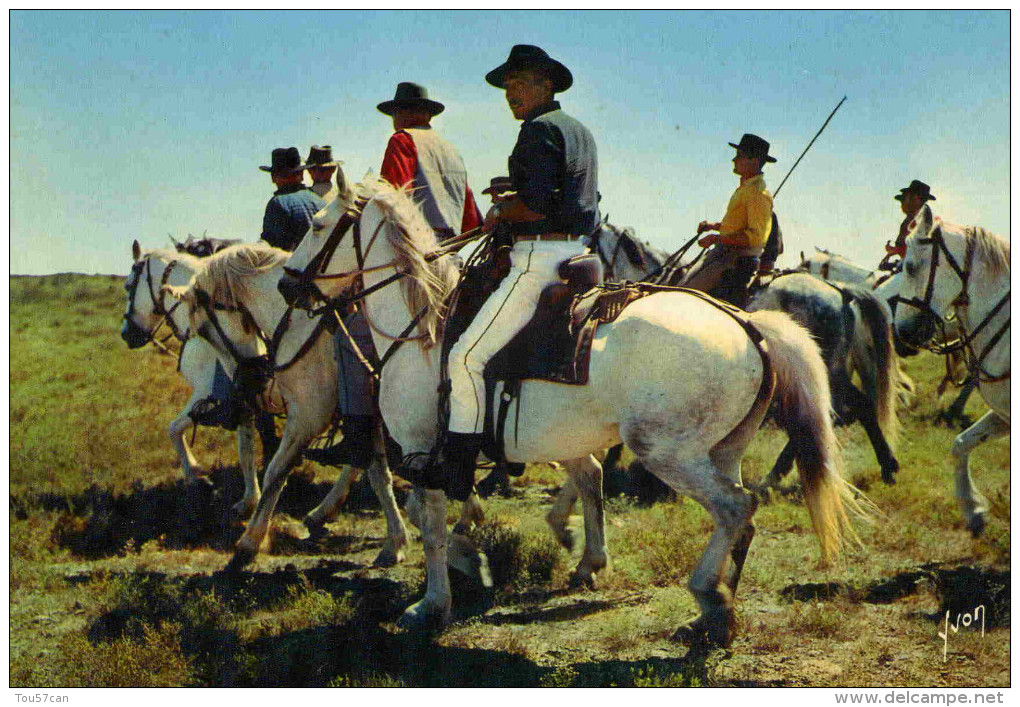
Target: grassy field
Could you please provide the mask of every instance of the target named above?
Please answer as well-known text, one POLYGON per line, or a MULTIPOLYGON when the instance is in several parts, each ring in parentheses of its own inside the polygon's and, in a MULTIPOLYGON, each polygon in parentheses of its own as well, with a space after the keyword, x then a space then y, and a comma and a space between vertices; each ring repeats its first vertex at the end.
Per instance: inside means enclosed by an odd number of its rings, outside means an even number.
MULTIPOLYGON (((1010 481, 1008 437, 985 445, 972 457, 975 481, 993 504, 985 536, 975 541, 965 532, 954 501, 948 452, 955 432, 932 424, 942 363, 928 354, 906 360, 905 368, 921 387, 913 409, 902 411, 899 484, 885 487, 862 428, 840 429, 849 478, 882 509, 874 524, 858 527, 864 544, 836 568, 819 568, 817 546, 794 479, 755 515, 759 531, 748 558, 737 603, 739 634, 731 649, 693 658, 668 637, 696 612, 685 583, 711 532, 708 514, 689 500, 643 506, 624 496, 608 501, 607 522, 611 566, 596 590, 568 591, 567 577, 577 559, 555 545, 542 520, 563 476, 549 466, 535 466, 514 483, 514 497, 487 501, 488 521, 472 535, 489 555, 497 589, 479 602, 462 592, 454 624, 438 636, 424 637, 399 632, 394 621, 423 588, 424 566, 420 543, 413 543, 406 564, 387 570, 369 567, 386 533, 373 497, 360 484, 324 539, 303 539, 291 528, 323 495, 337 472, 306 462, 294 472, 281 500, 274 546, 238 581, 219 574, 241 529, 228 514, 242 490, 233 434, 202 428, 194 441, 197 458, 212 468, 211 486, 184 487, 165 429, 189 395, 172 358, 150 348, 130 352, 117 335, 125 302, 121 278, 102 276, 11 277, 10 358, 10 686, 426 686, 683 686, 708 685, 1000 686, 1009 684, 1010 481), (987 609, 985 634, 966 628, 941 639, 947 609, 952 620, 982 604, 987 609)), ((745 481, 753 483, 766 474, 786 438, 768 425, 754 441, 744 464, 745 481)), ((967 411, 976 418, 985 408, 976 395, 967 411)))

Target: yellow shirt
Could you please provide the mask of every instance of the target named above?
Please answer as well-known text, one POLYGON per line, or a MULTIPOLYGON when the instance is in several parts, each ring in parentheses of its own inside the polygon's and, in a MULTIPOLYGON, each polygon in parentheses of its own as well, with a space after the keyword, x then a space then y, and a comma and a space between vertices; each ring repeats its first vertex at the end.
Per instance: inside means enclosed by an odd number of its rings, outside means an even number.
POLYGON ((721 223, 720 234, 720 241, 724 244, 733 246, 763 248, 771 229, 772 213, 772 197, 765 184, 763 175, 759 174, 740 185, 732 195, 721 223))

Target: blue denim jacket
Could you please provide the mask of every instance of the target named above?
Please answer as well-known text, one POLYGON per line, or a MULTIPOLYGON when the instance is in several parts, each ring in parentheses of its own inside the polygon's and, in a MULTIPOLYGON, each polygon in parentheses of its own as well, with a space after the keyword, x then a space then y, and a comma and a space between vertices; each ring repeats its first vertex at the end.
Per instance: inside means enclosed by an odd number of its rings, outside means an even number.
POLYGON ((589 236, 599 224, 597 172, 597 152, 595 142, 589 130, 578 121, 562 111, 556 100, 533 110, 524 120, 514 149, 509 159, 509 173, 513 188, 521 199, 531 210, 547 216, 541 221, 511 223, 512 232, 517 235, 530 235, 553 232, 589 236))
POLYGON ((271 245, 289 251, 294 250, 312 225, 314 215, 325 206, 325 202, 307 187, 300 185, 278 190, 267 205, 264 216, 262 238, 271 245))

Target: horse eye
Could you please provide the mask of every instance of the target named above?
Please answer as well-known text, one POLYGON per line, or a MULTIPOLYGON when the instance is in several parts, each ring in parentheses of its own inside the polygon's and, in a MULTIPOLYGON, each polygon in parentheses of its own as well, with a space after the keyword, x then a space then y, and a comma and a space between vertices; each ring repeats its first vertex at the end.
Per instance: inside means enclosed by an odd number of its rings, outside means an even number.
POLYGON ((905 269, 908 276, 913 277, 915 276, 917 271, 917 264, 913 262, 909 262, 905 264, 905 269))

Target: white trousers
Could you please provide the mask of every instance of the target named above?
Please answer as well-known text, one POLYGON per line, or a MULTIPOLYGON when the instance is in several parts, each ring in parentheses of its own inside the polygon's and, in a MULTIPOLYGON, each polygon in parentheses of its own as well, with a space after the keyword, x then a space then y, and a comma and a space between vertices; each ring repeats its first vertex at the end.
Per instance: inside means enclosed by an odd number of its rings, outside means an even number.
POLYGON ((450 351, 448 365, 451 382, 449 431, 469 434, 483 431, 485 406, 483 372, 487 362, 518 334, 533 317, 541 292, 548 285, 560 281, 557 268, 564 260, 587 251, 582 240, 568 241, 518 241, 511 250, 511 270, 499 287, 484 304, 471 324, 450 351))

